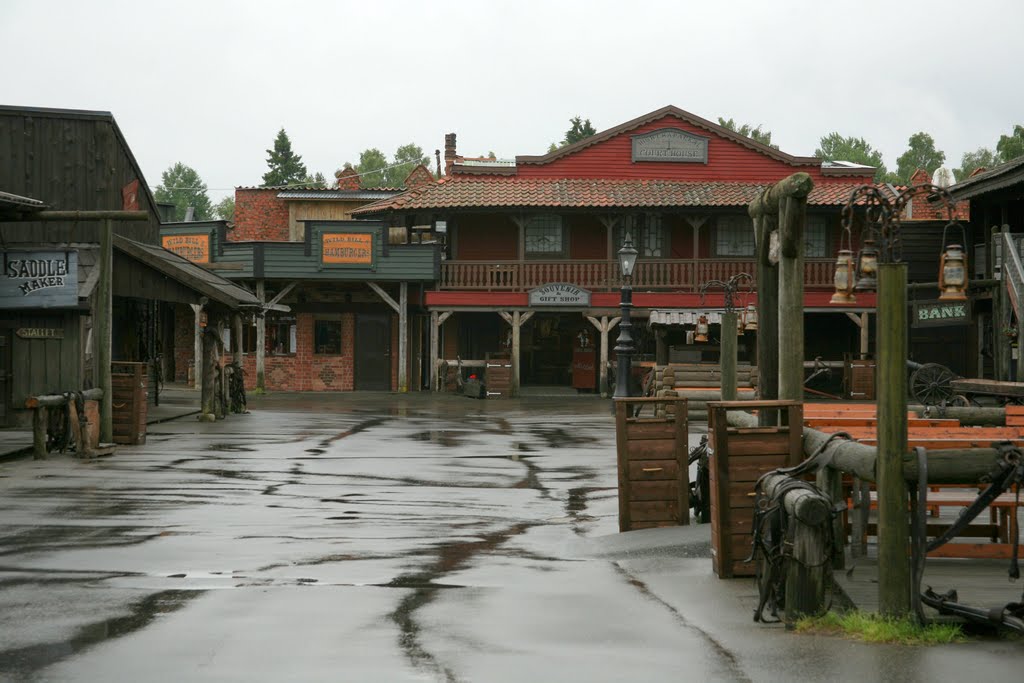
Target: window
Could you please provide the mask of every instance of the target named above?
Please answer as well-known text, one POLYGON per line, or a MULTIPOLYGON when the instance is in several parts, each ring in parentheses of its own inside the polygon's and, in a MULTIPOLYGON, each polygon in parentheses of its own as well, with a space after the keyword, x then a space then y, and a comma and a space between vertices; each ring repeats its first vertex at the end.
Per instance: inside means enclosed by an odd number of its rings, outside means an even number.
POLYGON ((715 236, 715 257, 751 257, 755 254, 754 241, 754 232, 751 220, 745 216, 737 215, 718 217, 715 236))
POLYGON ((654 258, 662 258, 665 254, 665 232, 663 228, 661 216, 657 214, 633 214, 623 216, 615 230, 615 249, 616 253, 624 245, 626 233, 630 235, 634 246, 641 257, 654 258))
POLYGON ((268 315, 266 322, 266 353, 272 355, 279 355, 292 354, 296 352, 296 322, 293 316, 274 316, 268 315))
POLYGON ((564 251, 563 230, 561 217, 556 215, 538 215, 530 217, 525 228, 525 251, 527 255, 562 255, 564 251))
POLYGON ((805 256, 812 258, 825 258, 829 256, 828 247, 829 220, 827 216, 812 214, 808 214, 806 219, 805 232, 805 256))
POLYGON ((338 320, 315 320, 314 325, 314 353, 319 354, 341 354, 342 339, 341 322, 338 320))

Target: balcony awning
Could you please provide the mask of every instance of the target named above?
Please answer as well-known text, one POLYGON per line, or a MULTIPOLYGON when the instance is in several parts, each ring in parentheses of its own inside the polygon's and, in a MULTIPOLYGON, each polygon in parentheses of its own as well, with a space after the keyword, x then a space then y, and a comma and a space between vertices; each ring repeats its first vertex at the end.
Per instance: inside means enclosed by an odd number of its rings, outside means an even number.
POLYGON ((696 325, 701 314, 706 316, 709 324, 720 324, 722 312, 717 310, 695 309, 652 309, 650 313, 650 325, 672 325, 677 326, 696 325))

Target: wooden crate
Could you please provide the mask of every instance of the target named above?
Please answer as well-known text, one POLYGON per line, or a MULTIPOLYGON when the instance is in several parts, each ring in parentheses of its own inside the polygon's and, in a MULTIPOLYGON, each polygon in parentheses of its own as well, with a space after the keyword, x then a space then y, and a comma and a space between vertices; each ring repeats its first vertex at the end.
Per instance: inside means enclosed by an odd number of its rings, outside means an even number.
POLYGON ((720 579, 755 575, 754 562, 743 562, 751 553, 754 509, 754 491, 757 480, 764 474, 775 469, 794 465, 802 460, 802 403, 793 401, 732 401, 708 403, 709 421, 709 446, 712 555, 714 572, 720 579), (747 428, 730 427, 726 421, 729 410, 749 411, 767 408, 778 409, 786 426, 747 428))
POLYGON ((486 361, 484 380, 488 398, 507 398, 511 396, 512 375, 511 360, 507 354, 488 354, 486 361))
POLYGON ((875 385, 876 363, 874 359, 857 359, 847 358, 844 367, 844 379, 847 390, 847 398, 858 400, 875 400, 875 385))
POLYGON ((129 362, 114 362, 112 366, 112 403, 113 439, 114 443, 136 445, 145 443, 147 416, 147 395, 148 377, 145 363, 129 362))
POLYGON ((689 503, 687 399, 673 396, 654 398, 615 398, 620 532, 646 528, 689 524, 689 503), (631 409, 637 405, 654 408, 660 405, 667 407, 662 417, 633 417, 631 409))

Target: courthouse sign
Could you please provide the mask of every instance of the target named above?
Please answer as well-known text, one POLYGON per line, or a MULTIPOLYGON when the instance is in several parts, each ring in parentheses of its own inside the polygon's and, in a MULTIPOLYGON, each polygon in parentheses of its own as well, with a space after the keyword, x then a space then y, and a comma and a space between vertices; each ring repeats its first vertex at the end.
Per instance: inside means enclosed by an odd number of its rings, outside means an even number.
POLYGON ((0 271, 0 309, 49 308, 62 308, 78 306, 78 272, 77 251, 66 251, 11 251, 3 253, 0 271))
POLYGON ((632 162, 642 162, 708 163, 708 138, 673 128, 665 128, 638 135, 632 136, 632 162))

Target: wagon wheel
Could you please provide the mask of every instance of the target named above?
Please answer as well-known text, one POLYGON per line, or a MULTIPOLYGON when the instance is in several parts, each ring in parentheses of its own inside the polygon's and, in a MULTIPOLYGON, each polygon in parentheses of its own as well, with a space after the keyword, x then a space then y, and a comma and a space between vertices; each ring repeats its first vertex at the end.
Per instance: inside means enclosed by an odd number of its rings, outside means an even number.
POLYGON ((941 364, 929 363, 923 365, 914 372, 911 377, 911 391, 914 397, 925 405, 940 405, 948 402, 955 395, 949 383, 958 376, 941 364))
POLYGON ((962 394, 955 394, 949 401, 948 405, 951 407, 969 407, 973 404, 968 398, 968 397, 962 394))

